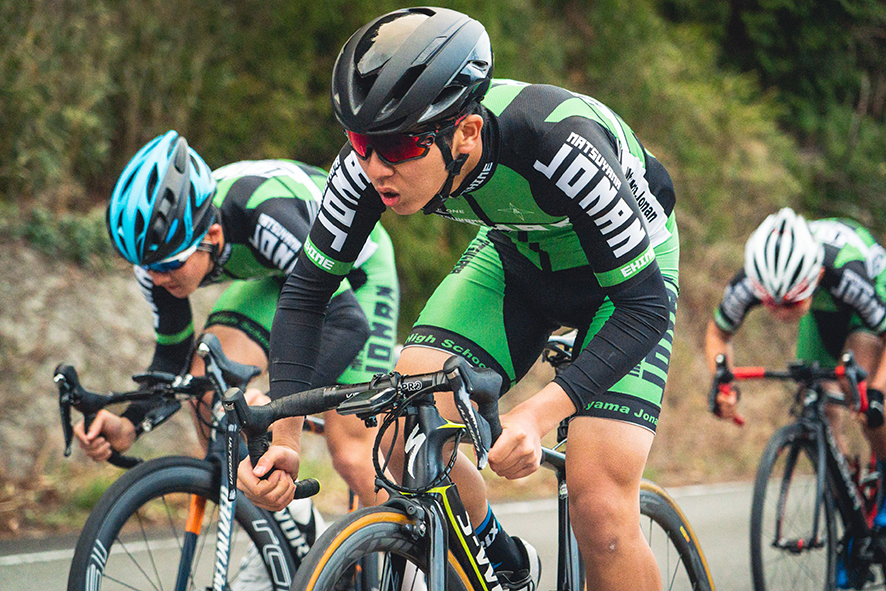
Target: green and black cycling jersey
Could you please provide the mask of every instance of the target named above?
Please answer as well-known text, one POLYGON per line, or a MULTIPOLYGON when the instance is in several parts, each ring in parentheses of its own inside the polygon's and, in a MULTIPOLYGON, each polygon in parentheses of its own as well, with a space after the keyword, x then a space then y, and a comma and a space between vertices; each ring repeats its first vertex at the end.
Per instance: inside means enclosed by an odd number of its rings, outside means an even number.
MULTIPOLYGON (((483 101, 483 155, 478 165, 435 213, 456 221, 482 226, 478 238, 493 243, 496 263, 515 268, 527 264, 543 276, 581 275, 583 295, 596 302, 610 301, 615 307, 571 366, 556 378, 580 409, 595 394, 604 392, 634 367, 653 349, 667 331, 672 306, 654 249, 677 238, 673 221, 674 193, 669 175, 614 112, 595 100, 557 87, 496 80, 483 101)), ((346 144, 333 165, 324 193, 323 205, 298 262, 283 289, 271 337, 273 397, 299 391, 310 384, 310 369, 314 363, 309 344, 319 329, 322 307, 356 260, 362 243, 386 207, 362 171, 356 153, 346 144), (278 360, 298 360, 298 364, 277 364, 278 360)), ((557 301, 538 313, 558 322, 557 301)), ((503 318, 473 318, 472 323, 503 322, 503 318)), ((526 289, 544 290, 549 287, 535 280, 526 289)), ((583 310, 586 328, 596 309, 583 310)), ((506 385, 520 375, 504 375, 506 385)), ((676 276, 671 300, 675 302, 676 276)))
MULTIPOLYGON (((222 297, 207 321, 207 325, 220 324, 233 326, 242 330, 267 351, 270 327, 280 288, 293 267, 319 209, 326 174, 322 169, 291 160, 238 161, 213 171, 218 186, 214 201, 223 230, 224 244, 213 271, 204 283, 234 281, 234 285, 222 297)), ((173 297, 166 289, 155 285, 147 271, 136 265, 135 273, 143 293, 152 308, 157 341, 151 369, 179 373, 188 362, 195 331, 190 300, 173 297)), ((365 243, 350 278, 357 288, 368 281, 362 264, 376 254, 387 237, 379 225, 365 243)), ((343 283, 343 290, 350 286, 343 283)))
MULTIPOLYGON (((865 329, 879 336, 886 336, 886 252, 867 230, 852 220, 832 218, 809 222, 809 226, 815 236, 824 246, 823 275, 813 295, 809 313, 802 319, 798 341, 798 355, 805 360, 833 364, 838 359, 849 332, 858 329, 865 329)), ((750 310, 762 304, 761 300, 754 295, 750 281, 744 270, 740 270, 725 289, 723 299, 715 313, 714 319, 719 328, 728 333, 736 332, 750 310)))

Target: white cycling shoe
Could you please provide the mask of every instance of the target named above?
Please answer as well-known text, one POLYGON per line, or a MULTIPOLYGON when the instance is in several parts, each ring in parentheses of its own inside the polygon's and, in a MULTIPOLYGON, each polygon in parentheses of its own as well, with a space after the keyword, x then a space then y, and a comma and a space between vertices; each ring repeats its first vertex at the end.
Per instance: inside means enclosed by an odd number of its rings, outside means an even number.
POLYGON ((533 546, 524 540, 516 536, 512 536, 512 538, 520 549, 524 562, 525 568, 515 571, 496 571, 496 574, 502 587, 509 591, 536 591, 539 584, 542 566, 540 558, 537 552, 533 546))

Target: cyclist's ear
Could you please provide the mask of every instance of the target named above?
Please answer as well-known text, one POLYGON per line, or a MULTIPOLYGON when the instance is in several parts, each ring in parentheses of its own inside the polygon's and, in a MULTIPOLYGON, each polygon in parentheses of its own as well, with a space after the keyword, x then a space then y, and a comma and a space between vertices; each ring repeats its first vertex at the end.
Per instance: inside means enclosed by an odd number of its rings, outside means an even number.
POLYGON ((481 144, 481 132, 484 122, 482 117, 478 114, 470 114, 459 125, 456 131, 454 141, 454 149, 459 154, 469 154, 481 144))

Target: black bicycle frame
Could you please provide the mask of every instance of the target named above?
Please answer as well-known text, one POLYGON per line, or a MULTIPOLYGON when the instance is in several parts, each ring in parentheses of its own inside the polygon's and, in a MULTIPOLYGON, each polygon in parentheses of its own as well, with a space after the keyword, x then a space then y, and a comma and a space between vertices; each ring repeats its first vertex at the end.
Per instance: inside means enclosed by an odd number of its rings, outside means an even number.
MULTIPOLYGON (((482 546, 474 533, 473 527, 456 488, 446 475, 441 483, 421 493, 403 493, 387 502, 391 506, 404 508, 414 520, 419 534, 429 536, 429 547, 427 583, 428 591, 445 590, 446 557, 449 550, 463 567, 474 590, 501 591, 501 587, 482 546)), ((403 470, 403 488, 423 490, 447 470, 443 460, 444 448, 447 442, 456 437, 463 427, 442 418, 433 403, 433 396, 428 394, 413 403, 406 413, 404 424, 405 455, 403 470)), ((543 447, 542 465, 556 473, 558 484, 558 590, 563 591, 580 591, 571 587, 580 579, 577 542, 570 525, 564 454, 543 447)), ((557 435, 565 440, 565 424, 557 435)))
MULTIPOLYGON (((851 470, 838 444, 825 414, 824 407, 828 399, 826 392, 819 386, 811 387, 801 386, 797 396, 797 401, 803 401, 802 413, 797 423, 802 430, 797 440, 805 440, 813 445, 816 455, 816 502, 810 544, 820 545, 821 513, 825 505, 825 493, 830 491, 847 532, 865 532, 869 531, 865 510, 865 502, 857 487, 851 470)), ((793 445, 786 466, 779 498, 779 506, 782 506, 783 496, 787 491, 788 485, 787 479, 792 472, 801 449, 793 445)), ((878 547, 881 561, 886 559, 886 548, 881 543, 878 547)), ((776 530, 776 539, 781 540, 781 523, 779 520, 776 530)))
POLYGON ((402 493, 385 503, 394 507, 403 508, 414 521, 418 535, 427 536, 429 543, 427 583, 428 591, 443 591, 446 587, 446 573, 447 555, 450 550, 467 575, 474 590, 502 591, 494 570, 476 536, 466 510, 455 487, 447 475, 441 479, 446 470, 443 458, 445 444, 465 429, 463 425, 447 421, 439 414, 433 401, 433 394, 428 393, 415 400, 407 410, 404 422, 404 458, 402 487, 421 491, 440 479, 440 483, 420 493, 402 493))

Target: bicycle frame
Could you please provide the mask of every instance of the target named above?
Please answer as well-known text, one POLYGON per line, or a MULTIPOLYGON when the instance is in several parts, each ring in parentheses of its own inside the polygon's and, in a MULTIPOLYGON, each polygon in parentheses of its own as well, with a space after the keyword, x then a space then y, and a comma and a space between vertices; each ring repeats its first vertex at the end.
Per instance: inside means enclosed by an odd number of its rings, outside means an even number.
MULTIPOLYGON (((428 591, 441 591, 446 589, 446 555, 450 550, 467 575, 473 589, 487 591, 501 591, 501 587, 482 546, 474 533, 473 527, 455 486, 446 475, 443 483, 422 492, 413 494, 389 490, 393 497, 385 505, 404 509, 414 520, 417 531, 429 538, 429 568, 427 584, 428 591)), ((427 394, 407 410, 404 425, 405 452, 402 487, 424 489, 446 471, 443 456, 446 444, 458 435, 464 426, 443 419, 437 410, 431 394, 427 394)), ((558 590, 563 591, 579 591, 576 584, 580 579, 577 542, 571 529, 568 510, 568 495, 565 479, 565 454, 543 447, 542 465, 555 472, 558 480, 558 590)), ((561 425, 557 438, 565 436, 565 425, 561 425)))
MULTIPOLYGON (((821 547, 822 512, 826 501, 825 495, 830 494, 846 530, 844 535, 877 541, 872 546, 874 553, 873 560, 886 563, 886 540, 880 540, 872 533, 873 509, 866 500, 835 437, 825 410, 828 403, 851 407, 858 412, 863 412, 867 406, 864 372, 855 362, 851 354, 845 354, 840 367, 828 369, 798 364, 792 365, 787 372, 770 371, 757 367, 726 369, 724 360, 718 358, 718 367, 711 393, 712 400, 717 389, 736 380, 769 378, 794 381, 799 384, 794 396, 794 411, 800 431, 795 440, 804 440, 813 445, 816 455, 815 510, 810 535, 806 539, 784 541, 781 529, 781 519, 776 522, 776 539, 772 543, 777 547, 794 552, 821 547), (846 377, 850 385, 850 400, 830 394, 822 381, 846 377)), ((793 446, 786 461, 782 485, 779 491, 778 507, 783 507, 788 489, 786 480, 792 473, 802 448, 793 446)))
MULTIPOLYGON (((845 528, 849 532, 866 536, 872 535, 873 507, 869 507, 856 482, 846 458, 840 449, 824 410, 824 405, 830 398, 818 387, 814 398, 803 407, 803 412, 798 421, 816 446, 819 461, 816 480, 816 505, 817 509, 814 520, 812 540, 818 540, 820 513, 824 504, 825 490, 830 491, 845 528)), ((886 546, 881 541, 875 548, 878 553, 876 560, 881 561, 886 560, 886 546)))

